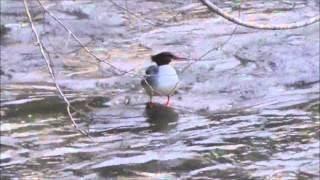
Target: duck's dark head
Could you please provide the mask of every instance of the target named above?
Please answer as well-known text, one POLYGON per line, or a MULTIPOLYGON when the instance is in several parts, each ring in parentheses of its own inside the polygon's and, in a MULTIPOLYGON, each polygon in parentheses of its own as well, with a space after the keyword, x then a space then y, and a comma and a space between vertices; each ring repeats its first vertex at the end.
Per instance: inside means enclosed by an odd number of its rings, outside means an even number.
POLYGON ((176 60, 180 59, 184 59, 179 57, 178 57, 173 54, 170 52, 161 52, 161 53, 151 56, 152 61, 154 62, 159 66, 169 64, 172 60, 172 59, 176 60))

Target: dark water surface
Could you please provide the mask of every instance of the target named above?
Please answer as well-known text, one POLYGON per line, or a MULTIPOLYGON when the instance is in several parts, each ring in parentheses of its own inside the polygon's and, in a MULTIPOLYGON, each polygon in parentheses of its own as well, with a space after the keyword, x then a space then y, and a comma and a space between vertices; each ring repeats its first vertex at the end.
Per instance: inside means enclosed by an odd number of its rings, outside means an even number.
MULTIPOLYGON (((83 114, 74 114, 80 127, 90 133, 91 139, 80 134, 72 126, 66 114, 64 103, 57 97, 44 63, 34 42, 21 1, 1 0, 1 23, 10 30, 1 31, 1 84, 1 179, 120 179, 320 179, 319 144, 320 109, 319 92, 319 23, 299 29, 284 31, 259 31, 239 27, 231 40, 221 49, 217 49, 185 71, 186 63, 173 64, 178 69, 181 80, 181 88, 172 98, 172 108, 157 104, 153 108, 146 104, 147 99, 139 84, 140 78, 129 75, 115 76, 107 65, 96 62, 87 54, 48 16, 44 16, 36 1, 29 1, 35 22, 52 57, 58 80, 75 108, 83 114)), ((149 56, 160 51, 169 50, 186 57, 198 58, 210 49, 224 43, 230 36, 235 26, 207 12, 204 7, 190 1, 159 1, 139 0, 114 2, 144 16, 138 19, 108 1, 88 0, 75 1, 63 0, 43 3, 61 20, 98 56, 104 58, 109 54, 114 65, 123 69, 132 69, 141 75, 149 64, 149 56)), ((241 17, 264 23, 284 23, 305 19, 319 13, 319 2, 309 0, 275 1, 246 1, 242 4, 241 17)), ((227 11, 237 15, 236 1, 215 1, 227 11)), ((162 103, 166 98, 156 98, 157 102, 162 103)))

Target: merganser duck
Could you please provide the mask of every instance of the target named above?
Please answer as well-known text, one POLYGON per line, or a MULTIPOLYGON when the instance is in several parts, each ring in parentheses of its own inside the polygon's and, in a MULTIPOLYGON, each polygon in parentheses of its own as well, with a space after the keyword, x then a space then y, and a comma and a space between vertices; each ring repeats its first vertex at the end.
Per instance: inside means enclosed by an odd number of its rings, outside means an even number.
POLYGON ((170 52, 161 52, 161 53, 151 56, 151 60, 157 64, 155 67, 155 65, 149 66, 146 70, 146 74, 141 82, 141 84, 144 88, 150 99, 148 104, 152 105, 152 97, 156 95, 157 96, 167 96, 167 100, 165 104, 167 106, 169 106, 170 100, 170 96, 177 90, 179 82, 179 78, 175 69, 169 64, 172 60, 173 58, 174 60, 185 59, 176 56, 170 52))

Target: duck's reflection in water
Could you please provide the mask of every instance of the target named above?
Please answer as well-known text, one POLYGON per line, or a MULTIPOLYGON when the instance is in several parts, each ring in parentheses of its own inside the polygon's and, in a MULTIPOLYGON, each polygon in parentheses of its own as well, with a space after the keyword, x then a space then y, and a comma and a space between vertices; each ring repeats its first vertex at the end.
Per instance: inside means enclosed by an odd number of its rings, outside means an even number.
POLYGON ((179 116, 177 112, 175 112, 173 108, 169 107, 163 105, 158 103, 153 103, 151 106, 148 102, 145 107, 145 114, 147 117, 147 122, 151 123, 150 124, 150 127, 152 131, 166 131, 176 126, 176 123, 173 122, 176 122, 178 120, 179 116))

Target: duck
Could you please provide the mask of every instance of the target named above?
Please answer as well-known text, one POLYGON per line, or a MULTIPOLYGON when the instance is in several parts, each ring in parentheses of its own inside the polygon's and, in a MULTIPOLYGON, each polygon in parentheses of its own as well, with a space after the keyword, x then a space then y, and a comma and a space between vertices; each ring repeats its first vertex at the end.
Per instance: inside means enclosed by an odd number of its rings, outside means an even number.
POLYGON ((152 107, 153 103, 153 96, 166 96, 167 100, 164 105, 169 107, 170 102, 170 98, 178 88, 179 87, 179 83, 180 81, 177 73, 174 67, 170 65, 170 62, 172 62, 172 60, 179 60, 186 59, 177 56, 170 52, 162 52, 151 56, 151 61, 155 63, 157 65, 152 65, 147 68, 145 72, 144 78, 141 80, 141 84, 149 98, 149 103, 152 107))

